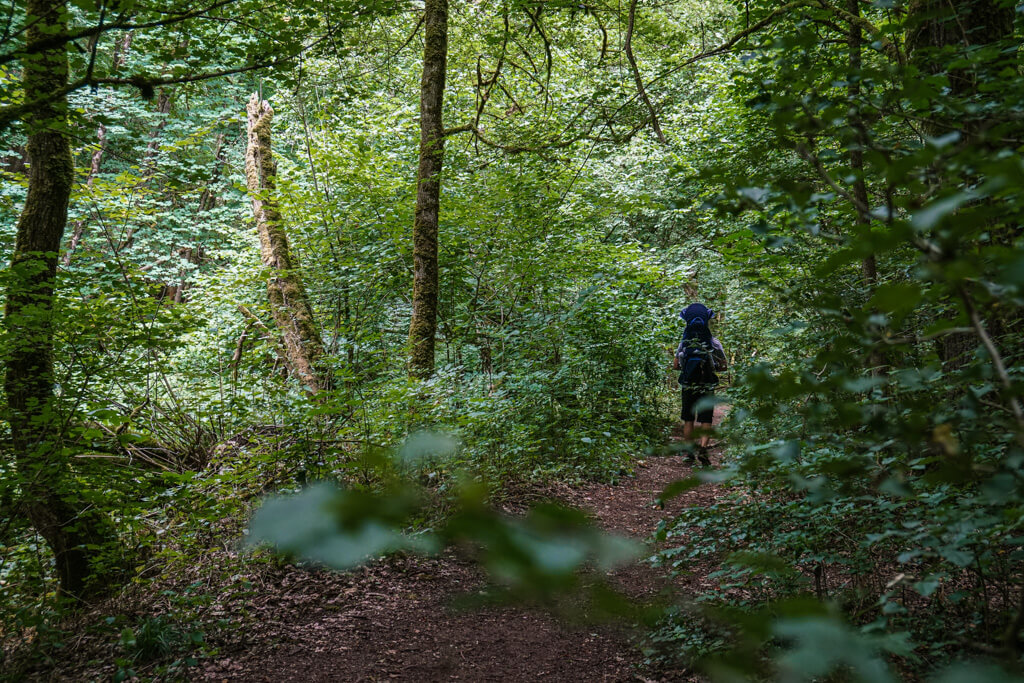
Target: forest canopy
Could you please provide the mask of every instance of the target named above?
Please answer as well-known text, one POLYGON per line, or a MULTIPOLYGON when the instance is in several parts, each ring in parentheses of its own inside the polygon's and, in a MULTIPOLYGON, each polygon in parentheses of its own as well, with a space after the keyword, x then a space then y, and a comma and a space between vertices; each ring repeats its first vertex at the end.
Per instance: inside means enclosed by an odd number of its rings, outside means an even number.
POLYGON ((636 624, 633 671, 670 680, 700 673, 716 680, 1018 680, 1024 665, 1024 234, 1024 85, 1021 8, 1009 0, 689 0, 617 3, 546 0, 137 3, 133 0, 9 0, 0 23, 0 287, 4 304, 0 372, 0 678, 190 678, 252 623, 260 589, 247 578, 287 566, 351 568, 450 552, 483 571, 502 598, 636 624), (710 327, 729 357, 716 398, 715 467, 695 468, 643 504, 667 511, 645 540, 609 534, 561 493, 635 480, 652 461, 674 462, 695 447, 677 434, 680 395, 672 365, 686 304, 700 301, 716 311, 710 327), (640 558, 677 590, 653 603, 593 577, 640 558))

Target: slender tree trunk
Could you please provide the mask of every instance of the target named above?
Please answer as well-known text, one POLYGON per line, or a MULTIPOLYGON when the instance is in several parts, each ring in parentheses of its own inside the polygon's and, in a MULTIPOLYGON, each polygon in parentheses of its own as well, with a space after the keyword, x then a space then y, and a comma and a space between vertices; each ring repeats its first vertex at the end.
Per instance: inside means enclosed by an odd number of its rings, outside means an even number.
POLYGON ((225 135, 221 133, 216 136, 214 159, 214 167, 209 181, 200 196, 199 211, 204 212, 209 211, 216 207, 217 197, 214 191, 214 187, 222 173, 225 162, 225 135))
POLYGON ((157 112, 160 116, 158 122, 150 133, 150 140, 147 144, 146 151, 144 155, 142 166, 144 172, 148 177, 155 169, 155 163, 156 157, 160 149, 160 142, 163 130, 166 127, 167 117, 171 110, 172 101, 170 93, 165 89, 161 88, 157 97, 157 112))
MULTIPOLYGON (((86 183, 88 190, 93 187, 95 177, 99 174, 106 145, 106 128, 104 124, 100 123, 97 128, 97 147, 92 154, 90 168, 86 183)), ((85 229, 86 222, 84 218, 78 220, 74 223, 71 237, 61 263, 65 268, 70 265, 73 252, 78 248, 85 229)))
MULTIPOLYGON (((97 128, 97 147, 94 151, 91 160, 90 169, 86 183, 87 188, 92 189, 95 177, 99 174, 107 142, 105 125, 101 122, 97 128)), ((79 219, 74 223, 71 237, 68 243, 67 249, 62 259, 62 263, 65 268, 69 266, 74 252, 78 247, 84 234, 86 223, 85 219, 79 219)), ((132 33, 128 32, 122 39, 116 42, 111 62, 111 74, 116 76, 126 57, 132 41, 132 33)))
MULTIPOLYGON (((955 98, 971 98, 978 95, 977 71, 969 66, 950 67, 951 56, 943 48, 957 47, 961 52, 972 46, 980 46, 1006 39, 1013 34, 1014 9, 997 0, 963 0, 957 3, 946 0, 910 0, 907 7, 909 27, 906 41, 909 61, 926 74, 945 72, 950 83, 950 94, 955 98)), ((961 114, 933 113, 922 125, 929 135, 940 136, 956 130, 963 136, 960 144, 970 144, 980 149, 992 147, 984 139, 983 133, 988 124, 981 115, 967 119, 961 114)), ((936 340, 936 350, 946 372, 956 370, 969 362, 970 354, 977 346, 975 335, 970 333, 944 335, 936 340)), ((995 320, 996 327, 1002 326, 1003 309, 993 309, 989 313, 995 320)), ((1003 58, 1016 69, 1015 56, 1009 55, 1003 58)), ((995 64, 989 63, 986 68, 992 69, 995 64)), ((953 317, 951 310, 947 315, 953 317)))
MULTIPOLYGON (((159 120, 149 134, 150 139, 142 158, 140 166, 142 174, 142 184, 148 184, 156 174, 161 137, 167 121, 167 116, 170 112, 172 107, 172 96, 166 89, 160 89, 157 99, 157 112, 159 116, 159 120)), ((116 247, 117 252, 131 248, 134 242, 134 222, 129 222, 124 238, 116 247)))
MULTIPOLYGON (((863 148, 867 142, 863 123, 859 115, 859 106, 856 102, 861 93, 860 79, 862 63, 862 31, 858 24, 851 22, 849 28, 849 55, 851 76, 848 80, 848 94, 851 101, 851 106, 856 108, 850 121, 854 129, 854 141, 849 150, 850 165, 856 176, 852 189, 858 207, 866 207, 870 206, 868 193, 864 179, 864 165, 863 148)), ((874 254, 870 254, 862 260, 862 275, 869 287, 873 287, 877 280, 877 268, 874 254)), ((860 17, 860 0, 847 0, 847 11, 854 17, 860 17)), ((857 208, 858 216, 861 223, 869 225, 873 217, 857 208)))
MULTIPOLYGON (((24 120, 28 131, 29 190, 19 222, 11 266, 4 321, 10 346, 7 350, 5 386, 11 430, 26 515, 54 553, 62 593, 81 599, 102 591, 104 585, 95 566, 99 555, 116 543, 116 534, 108 520, 83 500, 77 483, 71 480, 68 461, 61 448, 61 425, 55 404, 53 360, 54 334, 52 321, 57 260, 67 222, 68 204, 74 180, 73 159, 66 134, 67 98, 51 96, 67 83, 68 61, 64 43, 24 60, 23 82, 27 101, 49 99, 46 105, 30 112, 24 120)), ((67 31, 64 0, 27 0, 26 16, 30 18, 25 36, 29 44, 67 31)))
MULTIPOLYGON (((999 0, 962 0, 954 3, 949 0, 910 0, 907 7, 910 26, 906 41, 910 61, 925 73, 945 72, 949 80, 951 94, 957 97, 966 97, 977 93, 977 74, 973 68, 961 66, 950 69, 950 57, 935 51, 952 46, 963 48, 988 44, 1008 37, 1013 33, 1014 8, 999 0)), ((961 130, 969 136, 977 135, 980 122, 949 119, 936 115, 925 125, 928 132, 934 135, 944 134, 952 130, 961 130)))
MULTIPOLYGON (((204 261, 204 250, 202 245, 193 243, 193 245, 179 248, 177 253, 184 263, 180 269, 177 284, 169 285, 165 287, 162 297, 176 305, 185 301, 185 294, 190 288, 191 283, 187 280, 192 269, 188 266, 200 266, 204 261)), ((210 178, 200 196, 198 210, 201 219, 201 214, 211 210, 216 207, 217 197, 213 189, 221 174, 225 162, 224 151, 225 134, 221 133, 216 136, 214 148, 214 165, 210 178)))
POLYGON ((437 327, 439 280, 438 254, 440 179, 443 163, 444 133, 442 115, 446 73, 447 47, 447 0, 426 0, 424 19, 425 40, 421 88, 420 124, 421 133, 413 239, 414 276, 409 341, 410 350, 409 374, 414 377, 427 378, 433 373, 435 361, 435 342, 437 327))
POLYGON ((276 200, 276 163, 273 159, 271 147, 271 125, 273 112, 268 102, 260 100, 255 92, 248 103, 248 143, 246 155, 246 176, 261 246, 262 264, 271 272, 267 291, 272 314, 281 335, 291 372, 314 394, 324 388, 324 380, 317 370, 317 363, 324 353, 322 342, 314 322, 312 311, 290 252, 288 241, 276 200))

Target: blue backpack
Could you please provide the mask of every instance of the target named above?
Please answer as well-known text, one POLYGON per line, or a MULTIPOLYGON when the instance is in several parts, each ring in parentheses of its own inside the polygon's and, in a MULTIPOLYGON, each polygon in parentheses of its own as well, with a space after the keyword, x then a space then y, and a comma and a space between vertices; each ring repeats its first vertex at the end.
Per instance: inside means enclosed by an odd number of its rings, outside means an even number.
POLYGON ((702 304, 695 303, 680 312, 680 316, 688 323, 683 335, 684 350, 680 365, 679 384, 684 385, 715 385, 720 380, 715 372, 711 336, 707 323, 715 313, 702 304))
POLYGON ((697 384, 708 385, 718 385, 719 379, 714 369, 714 365, 710 351, 692 349, 687 351, 681 364, 681 370, 678 382, 682 385, 693 385, 697 384))

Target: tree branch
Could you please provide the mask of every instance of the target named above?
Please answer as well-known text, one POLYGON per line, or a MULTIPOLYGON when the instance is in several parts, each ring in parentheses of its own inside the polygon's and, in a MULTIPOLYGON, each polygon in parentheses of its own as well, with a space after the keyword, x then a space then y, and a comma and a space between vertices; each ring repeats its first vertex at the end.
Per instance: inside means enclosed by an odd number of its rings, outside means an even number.
POLYGON ((830 12, 857 25, 867 32, 876 37, 887 54, 901 64, 905 64, 905 58, 894 43, 883 35, 880 28, 863 18, 854 16, 843 10, 832 6, 823 0, 795 0, 777 8, 760 20, 734 35, 730 39, 716 47, 693 56, 660 74, 650 81, 648 85, 658 82, 679 71, 699 61, 727 53, 742 40, 772 24, 777 18, 800 7, 810 7, 830 12))
POLYGON ((968 292, 962 284, 958 290, 975 331, 989 355, 1003 390, 1004 399, 1014 416, 1017 423, 1017 432, 1016 436, 1019 443, 1024 447, 1024 409, 1018 399, 1013 392, 1014 388, 1001 354, 986 329, 968 292))
POLYGON ((211 72, 194 73, 180 76, 166 76, 148 77, 141 74, 123 78, 115 77, 96 78, 88 75, 44 96, 34 100, 16 105, 0 107, 0 133, 26 113, 47 104, 57 98, 62 98, 73 92, 85 87, 129 85, 138 88, 144 99, 150 99, 156 86, 198 82, 268 68, 293 61, 305 52, 328 39, 334 33, 332 28, 323 36, 292 54, 238 67, 211 72))
POLYGON ((624 50, 633 74, 639 96, 646 106, 650 113, 652 127, 660 143, 666 145, 667 141, 660 125, 656 111, 646 92, 632 48, 632 40, 634 29, 637 0, 630 0, 627 27, 624 42, 624 50))
POLYGON ((129 23, 128 18, 124 15, 115 22, 104 24, 102 15, 100 20, 96 25, 75 31, 51 36, 33 42, 20 49, 0 55, 0 65, 21 59, 28 55, 34 54, 85 38, 94 37, 110 31, 128 31, 169 26, 202 16, 216 9, 232 4, 238 0, 217 0, 211 4, 203 8, 147 22, 129 23))

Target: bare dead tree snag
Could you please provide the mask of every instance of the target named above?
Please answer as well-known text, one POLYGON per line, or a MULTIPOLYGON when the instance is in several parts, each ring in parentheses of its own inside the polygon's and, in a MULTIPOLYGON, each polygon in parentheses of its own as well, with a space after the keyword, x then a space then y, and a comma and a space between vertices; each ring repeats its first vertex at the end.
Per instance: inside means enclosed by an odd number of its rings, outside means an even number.
POLYGON ((290 371, 314 394, 324 388, 324 379, 317 370, 317 363, 324 353, 323 345, 314 321, 311 308, 291 254, 286 233, 276 199, 276 163, 272 157, 271 142, 271 126, 273 111, 269 103, 260 99, 257 92, 252 94, 247 107, 248 119, 248 140, 245 163, 247 183, 260 242, 262 263, 269 272, 267 291, 271 312, 282 338, 290 371))
POLYGON ((444 129, 442 119, 443 98, 445 86, 447 51, 447 0, 426 0, 424 16, 425 38, 421 91, 420 123, 421 133, 413 239, 414 276, 409 341, 410 350, 409 373, 415 377, 429 377, 434 371, 435 340, 437 328, 438 280, 438 249, 440 186, 440 176, 443 164, 444 129))

